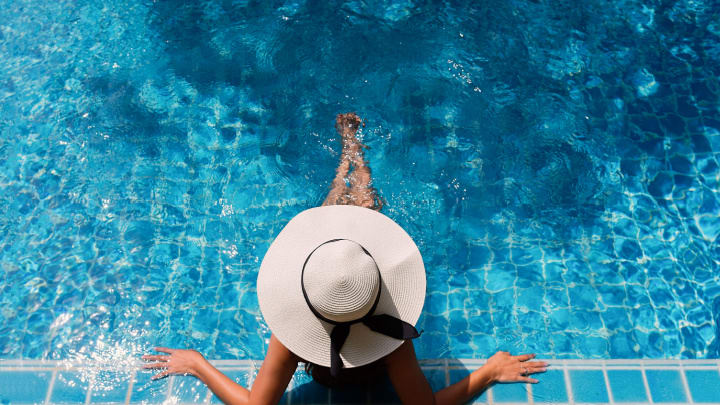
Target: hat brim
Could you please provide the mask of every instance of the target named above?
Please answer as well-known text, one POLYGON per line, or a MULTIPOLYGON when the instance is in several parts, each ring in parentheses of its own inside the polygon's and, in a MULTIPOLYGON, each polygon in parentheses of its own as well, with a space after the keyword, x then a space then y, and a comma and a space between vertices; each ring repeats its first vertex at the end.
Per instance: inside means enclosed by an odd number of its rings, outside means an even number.
MULTIPOLYGON (((330 335, 333 325, 317 319, 307 306, 300 287, 302 266, 307 256, 319 245, 327 240, 340 238, 353 240, 368 250, 377 263, 382 278, 381 293, 375 314, 388 314, 415 325, 421 313, 425 297, 426 286, 425 269, 419 249, 408 234, 396 223, 383 214, 363 207, 343 205, 333 205, 308 209, 295 216, 281 231, 270 246, 260 266, 257 283, 258 302, 264 318, 275 337, 292 352, 304 360, 326 367, 330 367, 330 335)), ((351 326, 350 333, 342 348, 340 356, 346 367, 362 366, 384 357, 399 347, 402 341, 372 331, 361 323, 351 326)))

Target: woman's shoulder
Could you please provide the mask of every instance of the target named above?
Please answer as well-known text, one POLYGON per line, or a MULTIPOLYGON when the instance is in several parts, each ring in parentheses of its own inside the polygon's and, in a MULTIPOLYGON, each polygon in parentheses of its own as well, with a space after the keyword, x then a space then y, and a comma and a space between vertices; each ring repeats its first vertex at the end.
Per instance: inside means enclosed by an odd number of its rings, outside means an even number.
POLYGON ((303 360, 292 352, 276 338, 274 334, 270 337, 266 358, 266 360, 271 356, 277 361, 293 363, 297 364, 299 362, 303 360))
POLYGON ((413 344, 411 340, 405 340, 398 348, 383 358, 384 363, 388 366, 392 365, 391 364, 411 362, 417 362, 413 344))

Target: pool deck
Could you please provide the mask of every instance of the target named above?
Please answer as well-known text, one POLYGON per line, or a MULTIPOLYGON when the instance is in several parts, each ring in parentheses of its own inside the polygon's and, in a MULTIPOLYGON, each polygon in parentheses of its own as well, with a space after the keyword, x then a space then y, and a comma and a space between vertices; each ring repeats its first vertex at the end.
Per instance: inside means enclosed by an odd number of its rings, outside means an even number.
MULTIPOLYGON (((470 403, 503 404, 549 403, 558 404, 694 404, 720 404, 720 360, 547 360, 551 365, 547 373, 538 375, 539 384, 497 384, 470 403)), ((150 381, 151 373, 131 367, 98 368, 58 361, 16 360, 0 360, 0 404, 200 404, 221 403, 194 377, 172 377, 159 381, 150 381)), ((285 404, 370 404, 399 403, 388 382, 369 391, 361 389, 332 391, 311 382, 302 370, 298 370, 281 402, 285 404)), ((455 360, 457 359, 421 360, 421 365, 433 388, 438 389, 459 380, 485 362, 479 359, 455 360)), ((250 383, 256 372, 259 361, 216 360, 212 363, 233 379, 246 386, 250 383)))

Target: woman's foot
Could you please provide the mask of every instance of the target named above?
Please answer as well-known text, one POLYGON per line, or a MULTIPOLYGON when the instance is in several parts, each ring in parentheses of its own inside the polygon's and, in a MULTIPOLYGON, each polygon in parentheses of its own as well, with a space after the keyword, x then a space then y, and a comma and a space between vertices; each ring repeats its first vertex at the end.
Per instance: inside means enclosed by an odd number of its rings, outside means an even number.
POLYGON ((347 158, 350 159, 354 167, 358 167, 366 165, 363 154, 363 149, 368 149, 368 147, 359 141, 356 135, 361 125, 364 126, 364 123, 359 116, 351 112, 352 113, 338 114, 336 118, 336 129, 341 136, 343 149, 342 154, 343 158, 347 158))
POLYGON ((361 125, 364 126, 364 124, 360 118, 357 114, 351 112, 344 114, 338 114, 336 118, 336 129, 338 133, 342 135, 343 139, 350 137, 355 139, 355 134, 361 125))

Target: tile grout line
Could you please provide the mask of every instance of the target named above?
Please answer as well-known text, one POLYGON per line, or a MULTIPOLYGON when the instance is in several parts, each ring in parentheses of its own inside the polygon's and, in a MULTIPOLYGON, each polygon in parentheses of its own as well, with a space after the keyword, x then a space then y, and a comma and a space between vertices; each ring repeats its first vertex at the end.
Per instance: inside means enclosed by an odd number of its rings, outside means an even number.
POLYGON ((615 404, 614 395, 613 393, 610 385, 606 367, 604 363, 603 362, 603 366, 602 371, 605 385, 608 395, 608 399, 610 404, 613 405, 615 404))
POLYGON ((449 367, 449 363, 447 359, 445 359, 443 363, 444 373, 445 387, 448 387, 450 384, 449 367))
POLYGON ((84 403, 85 405, 89 405, 90 403, 93 389, 93 385, 94 381, 91 379, 88 384, 85 401, 84 403))
POLYGON ((640 362, 641 366, 641 372, 643 383, 645 390, 648 403, 652 404, 653 402, 654 404, 653 399, 650 391, 644 364, 643 362, 640 362))
POLYGON ((570 380, 569 372, 567 367, 567 363, 563 362, 563 375, 565 383, 567 393, 568 397, 568 402, 569 404, 573 404, 575 403, 570 380))
POLYGON ((173 386, 177 377, 178 376, 172 375, 166 386, 166 397, 165 395, 166 401, 167 401, 171 399, 173 386))
POLYGON ((46 395, 44 403, 46 404, 50 404, 50 401, 52 396, 52 392, 54 388, 54 384, 57 376, 58 371, 57 370, 53 370, 46 395))
POLYGON ((534 404, 533 389, 533 384, 527 383, 525 385, 526 387, 527 403, 532 404, 534 404))
POLYGON ((127 405, 130 403, 131 398, 137 373, 133 372, 130 377, 128 387, 125 398, 124 404, 127 405))
POLYGON ((685 371, 682 366, 682 364, 680 364, 680 368, 679 370, 681 379, 686 396, 686 401, 690 404, 694 404, 694 402, 690 391, 689 386, 685 372, 685 371))

